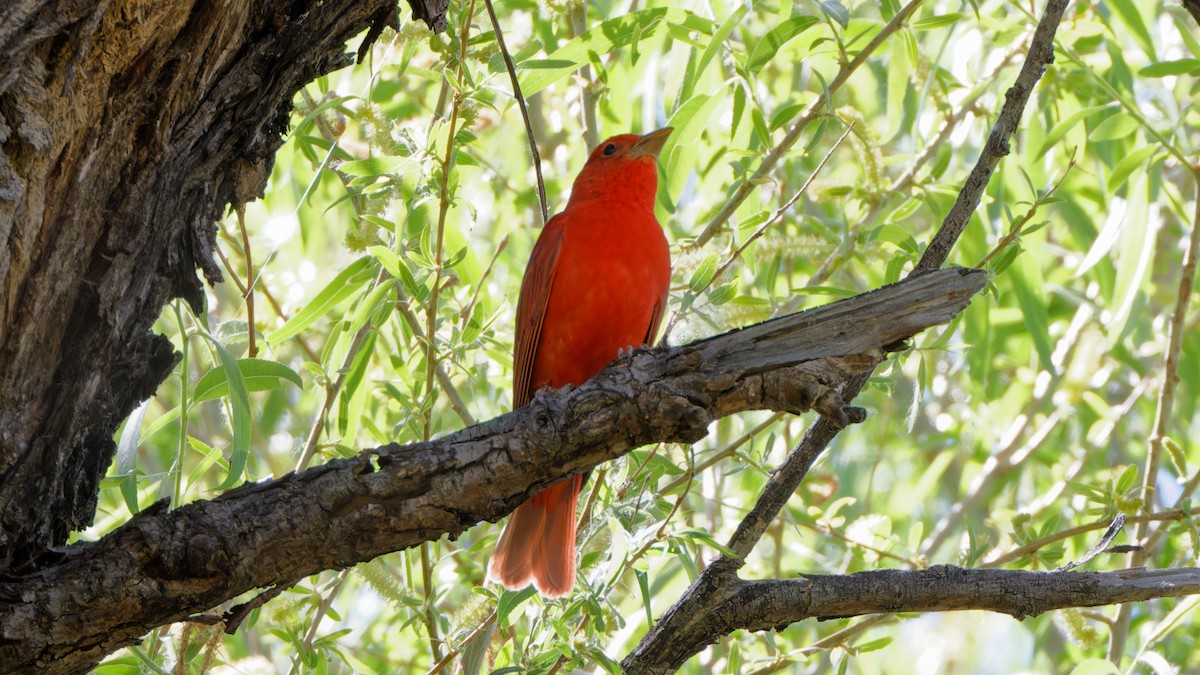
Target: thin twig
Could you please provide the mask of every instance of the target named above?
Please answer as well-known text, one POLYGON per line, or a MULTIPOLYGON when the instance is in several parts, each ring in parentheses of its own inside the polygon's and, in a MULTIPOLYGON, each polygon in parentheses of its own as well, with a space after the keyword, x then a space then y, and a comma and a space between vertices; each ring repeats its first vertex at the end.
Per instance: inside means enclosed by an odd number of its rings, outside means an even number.
MULTIPOLYGON (((1017 42, 987 75, 983 76, 962 102, 960 106, 945 118, 935 137, 924 143, 924 149, 913 161, 909 168, 888 187, 883 198, 874 200, 867 215, 858 222, 811 276, 806 285, 810 287, 824 285, 838 268, 849 258, 855 249, 861 231, 875 223, 893 196, 898 195, 916 185, 916 177, 921 168, 936 156, 938 148, 943 146, 969 113, 975 111, 979 99, 989 90, 992 83, 1000 74, 1026 47, 1027 39, 1017 42)), ((793 312, 805 296, 797 293, 781 310, 793 312)))
MULTIPOLYGON (((591 66, 585 63, 579 70, 581 97, 581 112, 583 119, 585 145, 589 151, 599 143, 599 132, 596 111, 598 98, 595 92, 591 66)), ((570 2, 569 19, 572 39, 587 31, 587 3, 582 1, 570 2)))
MULTIPOLYGON (((744 241, 714 273, 703 287, 692 292, 697 296, 705 291, 733 265, 750 245, 758 239, 769 229, 776 225, 807 190, 832 156, 854 129, 854 125, 852 121, 842 135, 825 154, 807 179, 796 193, 773 213, 754 233, 744 241)), ((675 310, 662 333, 661 341, 665 344, 675 325, 682 316, 685 310, 681 308, 675 310)))
POLYGON ((235 209, 236 216, 241 234, 243 246, 243 251, 246 267, 246 280, 244 295, 247 309, 248 335, 248 358, 256 358, 257 350, 255 330, 254 275, 251 248, 247 228, 245 222, 245 211, 244 204, 239 204, 235 209))
POLYGON ((518 104, 524 122, 536 177, 541 219, 539 225, 543 225, 550 217, 541 166, 541 160, 525 100, 520 87, 514 63, 505 44, 503 34, 493 6, 492 0, 485 0, 486 5, 499 47, 507 69, 513 89, 513 94, 518 104))
POLYGON ((460 315, 464 328, 472 315, 480 293, 485 284, 485 282, 490 275, 495 263, 498 258, 506 248, 509 240, 508 235, 505 235, 496 246, 495 250, 486 268, 475 285, 475 288, 470 299, 461 312, 460 315))
POLYGON ((765 156, 752 176, 744 180, 722 208, 710 221, 692 244, 696 248, 704 246, 723 227, 749 195, 758 185, 767 182, 770 174, 796 143, 806 128, 819 117, 827 104, 855 71, 864 64, 867 60, 884 41, 903 26, 904 22, 920 7, 922 0, 910 0, 875 36, 853 60, 841 66, 822 94, 809 105, 781 141, 765 156))
MULTIPOLYGON (((313 642, 316 638, 316 634, 323 619, 327 614, 335 598, 342 587, 352 568, 346 568, 341 571, 336 578, 333 586, 328 593, 321 597, 309 627, 303 639, 303 649, 311 649, 313 642)), ((292 675, 297 672, 301 661, 300 655, 298 653, 294 658, 287 674, 292 675)))
POLYGON ((988 262, 1005 249, 1022 234, 1025 226, 1035 217, 1038 210, 1057 190, 1070 172, 1076 165, 1076 147, 1073 151, 1065 171, 1054 184, 1037 196, 1026 212, 1014 221, 1009 230, 983 259, 976 265, 976 269, 982 269, 988 262))
MULTIPOLYGON (((295 471, 299 472, 305 469, 314 456, 328 416, 344 384, 351 366, 368 334, 375 329, 369 321, 361 327, 352 340, 337 376, 331 385, 327 385, 324 400, 321 408, 311 427, 303 449, 295 467, 295 471)), ((372 290, 383 282, 386 271, 382 267, 371 285, 372 290)))
MULTIPOLYGON (((1181 271, 1175 306, 1169 326, 1167 348, 1163 363, 1163 376, 1157 402, 1152 434, 1148 441, 1147 455, 1140 494, 1144 508, 1152 508, 1156 497, 1155 485, 1158 478, 1164 444, 1168 435, 1172 409, 1176 391, 1186 318, 1194 285, 1200 239, 1200 169, 1188 166, 1192 169, 1196 185, 1195 213, 1181 271)), ((1123 605, 1119 611, 1111 636, 1108 654, 1110 660, 1117 663, 1123 654, 1132 611, 1131 605, 1123 605)), ((1151 551, 1144 546, 1130 555, 1130 566, 1144 565, 1151 551)), ((1147 537, 1147 523, 1139 523, 1134 529, 1133 540, 1140 543, 1147 537)))
MULTIPOLYGON (((215 250, 222 265, 237 288, 239 293, 244 297, 247 293, 247 287, 235 272, 229 259, 225 254, 222 247, 216 246, 215 250)), ((267 300, 278 317, 285 322, 289 318, 264 281, 260 278, 257 286, 267 300)), ((320 363, 320 358, 299 333, 292 338, 304 353, 309 360, 316 363, 320 363)), ((231 239, 230 235, 222 229, 221 236, 231 239)))
MULTIPOLYGON (((435 367, 434 373, 440 386, 447 395, 452 408, 467 427, 478 423, 468 410, 465 402, 439 361, 435 367)), ((397 290, 397 309, 418 342, 424 342, 425 334, 419 318, 409 305, 408 299, 401 291, 397 290)))
MULTIPOLYGON (((1027 557, 1045 547, 1089 532, 1106 529, 1110 526, 1112 520, 1102 519, 1094 522, 1066 529, 1028 543, 981 563, 978 567, 985 568, 996 568, 1004 566, 1023 557, 1027 557)), ((1126 516, 1126 522, 1138 523, 1166 521, 1175 522, 1183 519, 1187 516, 1180 510, 1174 510, 1140 516, 1126 516)))
MULTIPOLYGON (((708 610, 714 597, 711 593, 713 575, 726 574, 725 580, 736 579, 736 572, 804 478, 815 461, 842 428, 837 423, 822 416, 809 429, 768 483, 753 508, 741 522, 726 544, 735 557, 719 556, 622 663, 628 669, 649 660, 649 655, 667 647, 658 641, 683 629, 692 617, 708 610)), ((960 193, 958 201, 943 223, 913 274, 918 275, 934 270, 944 263, 975 208, 999 159, 1008 152, 1009 139, 1015 132, 1031 92, 1053 57, 1053 39, 1069 0, 1049 0, 1035 32, 1027 58, 1013 86, 1009 90, 1002 110, 974 170, 960 193)), ((743 185, 705 231, 709 238, 741 202, 753 187, 743 185)), ((869 378, 869 373, 851 377, 840 389, 843 400, 850 401, 859 393, 869 378)), ((764 178, 782 154, 778 149, 791 146, 786 142, 770 154, 756 176, 764 178)), ((914 0, 888 24, 893 32, 904 21, 900 17, 913 10, 918 0, 914 0)), ((848 65, 838 73, 842 82, 848 75, 848 65)), ((882 41, 886 27, 871 45, 882 41)), ((792 129, 798 138, 800 123, 792 129)), ((722 603, 728 601, 728 595, 719 595, 722 603)))
POLYGON ((959 194, 956 202, 942 223, 913 272, 918 274, 942 267, 950 253, 978 206, 992 174, 1001 159, 1010 153, 1010 140, 1017 130, 1032 91, 1053 59, 1055 33, 1070 0, 1050 0, 1036 29, 1025 61, 1012 87, 1007 90, 1004 104, 977 162, 959 194))
MULTIPOLYGON (((705 470, 731 456, 743 445, 748 442, 784 417, 784 413, 772 413, 767 419, 700 463, 694 468, 697 473, 705 470)), ((662 494, 669 494, 691 480, 691 476, 683 475, 658 490, 662 494)))
MULTIPOLYGON (((453 96, 446 140, 445 156, 441 163, 441 172, 439 190, 439 206, 431 290, 426 306, 425 349, 425 368, 423 441, 431 440, 433 428, 433 410, 430 401, 433 394, 437 360, 437 322, 443 265, 445 223, 450 206, 449 186, 454 165, 454 149, 460 112, 465 89, 463 82, 469 35, 476 4, 475 0, 471 0, 458 27, 460 42, 455 76, 458 85, 453 96)), ((433 583, 433 565, 431 549, 435 542, 423 542, 420 548, 424 601, 423 622, 426 628, 433 660, 438 663, 443 657, 433 583)))

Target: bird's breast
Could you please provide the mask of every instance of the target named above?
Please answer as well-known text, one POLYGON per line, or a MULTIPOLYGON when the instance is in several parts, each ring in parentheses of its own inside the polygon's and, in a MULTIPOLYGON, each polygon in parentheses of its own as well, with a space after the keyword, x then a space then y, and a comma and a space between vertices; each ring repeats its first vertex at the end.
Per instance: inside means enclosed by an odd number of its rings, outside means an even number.
POLYGON ((601 208, 574 214, 565 231, 534 364, 533 386, 578 384, 592 377, 614 359, 622 348, 641 345, 646 339, 649 329, 661 313, 670 278, 670 265, 668 245, 662 230, 652 213, 613 208, 601 208))

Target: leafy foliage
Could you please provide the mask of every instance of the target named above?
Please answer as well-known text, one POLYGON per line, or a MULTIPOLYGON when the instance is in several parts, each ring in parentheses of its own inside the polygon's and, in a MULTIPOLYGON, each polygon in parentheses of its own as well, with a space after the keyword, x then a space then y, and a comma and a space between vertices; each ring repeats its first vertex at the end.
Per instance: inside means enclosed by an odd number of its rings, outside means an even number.
MULTIPOLYGON (((1192 428, 1200 384, 1200 336, 1187 329, 1177 373, 1162 367, 1196 189, 1190 169, 1200 142, 1200 48, 1193 23, 1178 5, 1148 0, 1117 0, 1105 5, 1073 4, 1058 34, 1058 55, 1027 111, 1024 126, 954 255, 956 264, 985 267, 994 275, 988 293, 951 325, 924 334, 879 372, 858 402, 873 412, 867 423, 842 434, 756 549, 743 573, 762 578, 944 563, 1052 568, 1085 552, 1118 512, 1154 526, 1150 566, 1192 565, 1200 548, 1191 508, 1200 462, 1192 428), (1179 377, 1163 440, 1155 441, 1155 412, 1165 380, 1179 377), (1161 442, 1166 456, 1148 494, 1142 486, 1151 441, 1161 442)), ((94 539, 160 497, 181 504, 361 448, 433 437, 508 411, 515 294, 541 219, 527 142, 486 8, 469 0, 452 5, 448 33, 434 36, 410 20, 374 44, 365 63, 321 78, 297 95, 293 126, 264 198, 220 223, 228 282, 211 289, 204 316, 174 305, 158 324, 185 356, 174 378, 126 424, 93 528, 79 536, 94 539)), ((663 156, 658 210, 673 243, 675 271, 666 340, 678 343, 895 281, 913 266, 977 157, 1036 20, 1029 5, 1001 1, 921 8, 842 82, 835 79, 901 9, 897 3, 634 3, 509 1, 496 8, 528 100, 553 210, 561 205, 595 135, 675 126, 663 156), (802 130, 768 179, 755 178, 756 169, 798 123, 802 130), (740 188, 751 195, 699 246, 697 237, 740 188), (811 180, 800 200, 776 212, 811 180)), ((306 581, 255 613, 234 637, 185 625, 158 630, 96 672, 384 672, 461 668, 466 672, 561 672, 584 667, 609 672, 722 544, 811 419, 746 414, 719 422, 701 444, 644 448, 595 473, 586 498, 577 593, 559 602, 481 584, 499 527, 485 523, 462 535, 306 581)), ((881 673, 998 671, 1111 672, 1107 658, 1196 669, 1194 600, 1137 607, 1123 653, 1106 655, 1111 612, 1067 611, 1019 622, 993 615, 886 617, 795 624, 776 634, 735 633, 688 664, 687 672, 807 669, 881 673)), ((1090 565, 1117 569, 1124 556, 1101 556, 1090 565)))

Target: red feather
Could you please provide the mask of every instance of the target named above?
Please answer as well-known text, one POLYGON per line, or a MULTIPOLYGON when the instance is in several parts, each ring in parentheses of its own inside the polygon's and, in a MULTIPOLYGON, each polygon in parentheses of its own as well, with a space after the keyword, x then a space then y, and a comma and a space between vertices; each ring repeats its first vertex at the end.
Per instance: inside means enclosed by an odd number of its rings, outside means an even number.
MULTIPOLYGON (((645 136, 625 135, 609 139, 596 148, 575 182, 567 208, 548 222, 535 246, 522 283, 517 311, 513 399, 515 408, 526 405, 539 388, 580 384, 600 372, 624 349, 652 342, 661 322, 671 274, 668 244, 653 211, 657 184, 657 155, 671 129, 664 129, 645 136)), ((562 597, 573 589, 575 572, 576 507, 584 476, 574 476, 533 496, 513 512, 489 564, 489 577, 514 590, 533 583, 545 597, 562 597)))

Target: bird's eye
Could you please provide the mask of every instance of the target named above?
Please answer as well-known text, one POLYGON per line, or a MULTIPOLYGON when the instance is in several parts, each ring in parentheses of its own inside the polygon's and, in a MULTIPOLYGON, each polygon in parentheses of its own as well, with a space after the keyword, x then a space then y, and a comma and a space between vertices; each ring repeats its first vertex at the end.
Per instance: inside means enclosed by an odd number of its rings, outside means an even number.
POLYGON ((616 153, 617 149, 616 144, 608 143, 603 150, 603 155, 610 156, 616 153))

